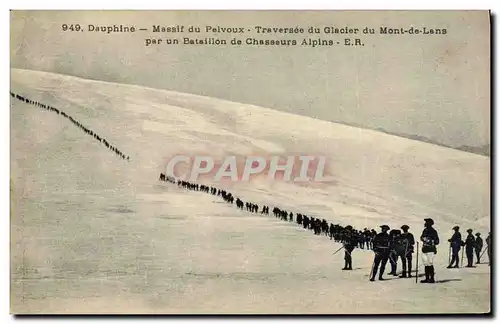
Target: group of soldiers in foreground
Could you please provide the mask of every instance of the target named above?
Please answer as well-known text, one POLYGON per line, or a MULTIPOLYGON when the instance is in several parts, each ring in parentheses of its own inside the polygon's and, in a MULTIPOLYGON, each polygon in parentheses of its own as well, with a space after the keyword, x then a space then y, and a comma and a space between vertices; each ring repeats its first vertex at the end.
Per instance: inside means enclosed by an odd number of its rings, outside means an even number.
MULTIPOLYGON (((413 234, 409 232, 410 227, 406 225, 401 226, 401 229, 392 229, 387 225, 380 226, 382 232, 378 233, 373 229, 364 228, 362 231, 354 229, 351 225, 343 226, 339 224, 330 224, 325 220, 299 213, 294 214, 278 207, 273 207, 273 215, 277 218, 290 222, 296 221, 299 226, 313 231, 315 235, 324 235, 330 239, 342 244, 341 249, 344 249, 344 266, 342 270, 352 270, 352 252, 357 248, 372 250, 375 254, 370 276, 370 281, 375 281, 378 273, 378 280, 385 280, 383 276, 388 261, 392 270, 387 274, 397 276, 397 264, 401 259, 402 271, 399 278, 412 278, 413 262, 413 257, 416 242, 413 234)), ((468 262, 467 267, 473 267, 474 251, 479 265, 482 256, 483 242, 480 233, 476 233, 476 238, 472 235, 473 229, 467 229, 468 235, 466 240, 462 241, 458 226, 454 226, 454 235, 449 239, 451 260, 448 268, 458 268, 458 253, 464 245, 468 262)), ((421 253, 425 271, 425 278, 419 282, 423 283, 435 283, 435 272, 433 263, 440 241, 437 231, 433 228, 434 222, 430 217, 424 220, 424 228, 419 239, 422 243, 421 253)), ((199 191, 222 197, 225 201, 231 204, 236 200, 237 208, 243 209, 244 205, 248 212, 259 213, 259 206, 251 202, 245 202, 239 198, 235 198, 230 192, 210 186, 201 185, 177 179, 177 185, 190 190, 199 191)), ((486 239, 488 259, 491 265, 491 238, 490 233, 486 239)), ((160 180, 175 183, 174 179, 161 173, 160 180)), ((260 214, 269 215, 269 206, 262 206, 260 214)))
MULTIPOLYGON (((402 266, 402 271, 400 278, 412 278, 412 264, 415 242, 414 236, 408 232, 410 226, 406 225, 401 226, 401 230, 395 228, 389 232, 390 227, 386 225, 381 225, 381 233, 377 233, 372 243, 375 256, 372 271, 370 277, 370 281, 374 281, 379 270, 379 280, 384 280, 383 275, 387 261, 391 263, 391 271, 389 275, 397 275, 397 263, 401 258, 402 266)), ((490 232, 486 240, 487 248, 483 252, 483 241, 480 233, 476 233, 476 238, 472 235, 473 229, 467 229, 468 235, 466 240, 462 241, 458 226, 454 226, 455 233, 448 241, 450 244, 450 255, 451 259, 447 268, 458 268, 459 257, 458 253, 461 247, 465 246, 468 263, 466 267, 474 267, 474 252, 477 260, 475 264, 479 264, 483 253, 487 252, 489 261, 488 265, 491 265, 491 236, 490 232)), ((437 231, 433 228, 434 222, 430 217, 424 220, 424 229, 420 237, 422 244, 422 258, 425 268, 425 279, 420 282, 425 283, 435 283, 433 262, 434 256, 437 252, 436 246, 440 243, 437 231)), ((351 254, 355 247, 355 242, 351 233, 352 229, 349 225, 344 232, 343 242, 346 264, 344 270, 352 270, 352 261, 351 254)))
POLYGON ((27 98, 14 93, 10 92, 11 97, 21 101, 27 104, 30 104, 46 110, 51 111, 63 116, 72 122, 76 126, 83 130, 86 134, 92 136, 94 139, 103 144, 110 150, 123 159, 128 161, 131 159, 124 154, 117 148, 113 145, 109 143, 106 139, 100 136, 95 132, 91 130, 83 125, 78 121, 63 111, 48 105, 27 98))

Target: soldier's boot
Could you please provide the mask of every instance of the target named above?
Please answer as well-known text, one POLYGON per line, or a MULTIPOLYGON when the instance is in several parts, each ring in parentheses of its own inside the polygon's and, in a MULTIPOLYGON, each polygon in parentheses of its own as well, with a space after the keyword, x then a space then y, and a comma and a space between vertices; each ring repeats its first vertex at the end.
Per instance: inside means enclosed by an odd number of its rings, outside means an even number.
POLYGON ((396 275, 396 264, 395 264, 391 261, 389 261, 391 267, 391 271, 388 273, 386 274, 389 275, 396 275))
POLYGON ((408 260, 407 259, 408 263, 408 268, 407 272, 408 278, 412 278, 412 262, 408 260))
POLYGON ((453 257, 452 260, 452 262, 450 264, 451 268, 459 268, 459 258, 457 257, 458 258, 453 257))
POLYGON ((379 274, 379 278, 378 276, 379 281, 384 281, 385 279, 383 278, 384 270, 385 269, 380 269, 379 274))
POLYGON ((473 267, 473 256, 470 256, 470 258, 468 258, 468 263, 467 267, 473 267))
POLYGON ((407 277, 407 273, 406 260, 403 261, 403 266, 402 273, 400 277, 401 278, 405 278, 407 277))
POLYGON ((352 270, 352 260, 349 260, 348 265, 348 270, 352 270))
POLYGON ((450 269, 448 268, 453 268, 453 264, 455 261, 455 256, 452 255, 452 259, 451 259, 450 263, 447 268, 450 269))
POLYGON ((433 266, 429 266, 429 281, 427 282, 431 283, 435 283, 434 274, 434 268, 433 266))
POLYGON ((373 281, 371 282, 375 281, 375 278, 377 273, 377 269, 374 269, 372 272, 372 278, 371 276, 370 281, 373 281))
POLYGON ((430 268, 429 266, 425 266, 425 279, 420 281, 422 283, 429 283, 430 272, 430 268))
POLYGON ((345 262, 344 268, 341 269, 343 270, 348 270, 348 262, 346 259, 345 262))

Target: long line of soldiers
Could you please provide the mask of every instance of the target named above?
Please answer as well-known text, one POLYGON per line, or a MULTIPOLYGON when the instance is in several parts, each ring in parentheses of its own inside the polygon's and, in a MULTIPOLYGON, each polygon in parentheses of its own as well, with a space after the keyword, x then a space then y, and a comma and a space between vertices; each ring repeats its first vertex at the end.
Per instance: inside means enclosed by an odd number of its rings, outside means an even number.
POLYGON ((103 144, 110 150, 123 159, 129 161, 130 157, 124 154, 117 148, 113 145, 109 143, 106 139, 100 136, 95 132, 86 127, 74 118, 63 111, 59 109, 53 107, 49 105, 44 104, 19 95, 12 92, 10 92, 11 97, 21 101, 25 103, 33 105, 45 110, 54 112, 58 114, 63 116, 68 119, 76 126, 82 130, 88 135, 92 136, 94 139, 103 144))
MULTIPOLYGON (((382 232, 378 233, 373 229, 356 230, 350 224, 344 227, 339 224, 330 224, 324 219, 315 218, 301 213, 295 213, 296 223, 306 229, 312 230, 315 235, 324 235, 334 241, 341 243, 344 250, 344 266, 341 270, 352 270, 352 252, 357 248, 372 250, 375 254, 370 276, 370 281, 374 281, 378 272, 378 280, 385 280, 383 276, 387 262, 390 262, 391 270, 388 275, 397 276, 397 264, 400 259, 403 267, 400 278, 412 278, 413 256, 415 249, 415 238, 409 231, 410 226, 404 225, 399 229, 392 229, 387 225, 380 226, 382 232)), ((467 267, 473 267, 473 255, 475 251, 478 265, 482 256, 483 242, 480 233, 476 233, 476 238, 472 235, 473 229, 467 229, 468 235, 466 240, 462 241, 458 226, 454 226, 454 235, 449 239, 451 260, 448 268, 458 268, 458 253, 464 245, 468 261, 467 267)), ((419 282, 423 283, 435 283, 435 274, 433 262, 440 241, 437 231, 433 228, 434 222, 430 217, 424 220, 424 229, 420 237, 422 244, 421 252, 425 271, 425 278, 419 282)), ((228 191, 211 186, 201 185, 182 180, 177 180, 177 186, 190 190, 199 191, 222 197, 223 200, 231 204, 235 202, 235 197, 228 191)), ((285 221, 293 222, 294 214, 278 207, 273 207, 273 216, 285 221)), ((237 208, 243 209, 245 205, 247 212, 259 213, 259 206, 251 202, 246 202, 236 197, 237 208)), ((490 232, 486 239, 489 264, 491 264, 491 237, 490 232)), ((160 180, 174 183, 176 180, 161 173, 160 180)), ((269 206, 262 206, 261 214, 269 215, 269 206)))
MULTIPOLYGON (((272 212, 275 217, 284 221, 293 222, 295 215, 295 220, 297 224, 305 229, 311 230, 316 235, 323 235, 328 238, 342 244, 346 239, 345 234, 345 227, 339 224, 328 223, 326 219, 317 218, 300 213, 293 214, 293 212, 284 210, 274 206, 272 212)), ((228 191, 211 186, 202 185, 182 180, 177 180, 177 185, 188 190, 205 192, 220 197, 226 202, 231 204, 236 203, 236 207, 240 209, 245 209, 250 212, 259 213, 259 205, 252 202, 245 202, 239 198, 236 198, 228 191)), ((370 230, 366 228, 362 231, 355 230, 351 227, 350 238, 356 248, 365 249, 372 249, 373 246, 372 241, 376 234, 374 229, 370 230)), ((172 183, 176 180, 174 178, 161 173, 158 180, 172 183)), ((262 206, 260 210, 260 214, 269 215, 269 206, 262 206)))

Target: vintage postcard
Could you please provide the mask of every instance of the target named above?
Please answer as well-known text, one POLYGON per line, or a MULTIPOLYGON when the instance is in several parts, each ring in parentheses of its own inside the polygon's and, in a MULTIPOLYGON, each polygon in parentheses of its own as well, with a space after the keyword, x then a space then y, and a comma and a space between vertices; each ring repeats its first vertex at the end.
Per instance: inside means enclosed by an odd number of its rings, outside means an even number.
POLYGON ((490 11, 15 11, 11 11, 10 94, 11 314, 487 314, 491 312, 490 81, 490 11))

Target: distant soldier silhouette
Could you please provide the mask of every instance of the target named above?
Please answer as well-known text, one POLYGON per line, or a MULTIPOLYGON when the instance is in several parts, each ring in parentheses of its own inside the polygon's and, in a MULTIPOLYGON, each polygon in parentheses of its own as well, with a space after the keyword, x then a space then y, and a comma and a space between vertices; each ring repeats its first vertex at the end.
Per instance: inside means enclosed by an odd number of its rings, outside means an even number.
POLYGON ((345 262, 345 267, 341 270, 352 270, 352 253, 355 248, 356 244, 352 226, 349 225, 345 227, 345 228, 343 236, 343 245, 345 254, 344 258, 345 262))
POLYGON ((427 218, 424 225, 425 227, 420 238, 423 243, 422 246, 422 256, 423 262, 425 269, 425 279, 420 281, 422 283, 435 283, 434 275, 435 275, 433 263, 434 258, 437 251, 436 247, 439 243, 439 237, 437 231, 433 228, 434 222, 431 218, 427 218))
POLYGON ((382 231, 376 235, 373 241, 374 249, 375 254, 370 281, 374 281, 378 270, 379 270, 379 280, 384 280, 383 275, 387 261, 388 261, 389 255, 391 248, 391 244, 392 240, 391 236, 387 233, 390 227, 386 225, 380 226, 382 231), (380 264, 380 269, 378 268, 380 264))
POLYGON ((454 232, 455 231, 451 238, 449 239, 452 256, 450 263, 447 268, 458 268, 459 266, 459 252, 461 248, 462 244, 462 240, 461 235, 459 231, 459 226, 457 226, 453 227, 454 232))
POLYGON ((473 267, 473 257, 474 253, 475 239, 473 233, 472 235, 473 230, 468 228, 467 232, 468 234, 465 241, 465 250, 468 262, 466 267, 473 267))

